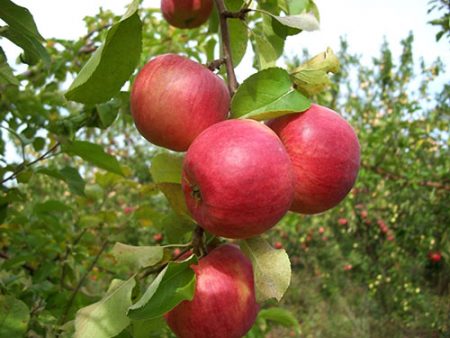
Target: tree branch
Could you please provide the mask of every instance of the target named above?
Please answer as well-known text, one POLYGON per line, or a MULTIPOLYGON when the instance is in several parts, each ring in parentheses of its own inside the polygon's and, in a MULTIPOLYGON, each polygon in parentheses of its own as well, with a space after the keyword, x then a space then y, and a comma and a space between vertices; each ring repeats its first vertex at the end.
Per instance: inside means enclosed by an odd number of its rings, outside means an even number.
POLYGON ((80 279, 69 300, 60 319, 59 323, 63 325, 66 321, 69 312, 77 295, 84 283, 87 277, 90 273, 97 263, 102 253, 103 253, 107 246, 109 242, 110 241, 106 240, 102 243, 102 245, 99 251, 90 265, 84 274, 80 279))
POLYGON ((2 184, 14 178, 23 171, 27 168, 35 164, 40 161, 45 159, 60 146, 60 142, 58 140, 49 150, 39 157, 31 162, 27 163, 23 162, 19 164, 15 171, 9 176, 1 181, 1 185, 2 184))
POLYGON ((231 52, 231 46, 229 32, 227 22, 227 13, 231 13, 226 10, 224 3, 224 0, 214 0, 219 14, 220 25, 220 29, 222 40, 222 46, 223 56, 225 60, 227 74, 228 86, 229 92, 232 97, 236 91, 238 87, 238 83, 235 75, 231 52))

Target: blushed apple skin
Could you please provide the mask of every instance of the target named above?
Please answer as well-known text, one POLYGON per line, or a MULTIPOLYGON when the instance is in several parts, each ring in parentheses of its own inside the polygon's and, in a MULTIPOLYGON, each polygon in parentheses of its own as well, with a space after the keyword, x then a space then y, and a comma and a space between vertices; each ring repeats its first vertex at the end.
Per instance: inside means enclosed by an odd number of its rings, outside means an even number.
POLYGON ((239 338, 245 335, 253 325, 260 307, 256 302, 254 284, 253 269, 250 261, 240 250, 237 246, 230 244, 225 244, 213 250, 196 265, 192 266, 196 276, 196 284, 194 298, 190 301, 184 301, 178 305, 165 316, 169 326, 176 335, 181 338, 239 338))
POLYGON ((275 131, 282 141, 291 159, 293 165, 295 178, 295 195, 291 210, 303 214, 316 214, 332 208, 344 199, 355 183, 360 165, 360 147, 358 139, 353 129, 347 121, 334 111, 325 107, 313 104, 306 112, 288 115, 270 121, 266 124, 275 131))
POLYGON ((163 16, 170 25, 179 28, 194 28, 198 27, 207 21, 213 9, 213 0, 161 0, 161 9, 163 16))
POLYGON ((276 224, 288 210, 292 202, 294 192, 292 166, 288 155, 281 141, 271 129, 257 121, 232 119, 218 123, 208 128, 196 138, 188 150, 183 163, 182 186, 187 206, 193 217, 201 227, 218 236, 237 239, 249 238, 261 234, 276 224))
POLYGON ((204 66, 179 55, 171 54, 165 54, 156 57, 147 63, 138 74, 132 86, 130 101, 132 117, 139 132, 151 143, 176 151, 186 151, 194 139, 205 129, 211 125, 226 119, 228 115, 230 100, 229 92, 224 81, 204 66))

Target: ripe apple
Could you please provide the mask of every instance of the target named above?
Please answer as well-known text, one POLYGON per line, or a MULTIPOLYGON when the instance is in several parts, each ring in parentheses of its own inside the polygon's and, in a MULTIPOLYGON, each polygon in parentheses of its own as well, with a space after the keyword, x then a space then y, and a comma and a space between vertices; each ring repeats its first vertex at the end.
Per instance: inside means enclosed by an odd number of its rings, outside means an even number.
POLYGON ((213 250, 196 265, 192 266, 196 276, 196 283, 193 301, 184 301, 171 310, 166 316, 167 323, 174 333, 181 338, 239 338, 245 335, 252 326, 256 318, 259 308, 255 298, 254 279, 252 265, 248 258, 241 252, 237 246, 230 244, 225 244, 213 250))
POLYGON ((432 261, 433 263, 437 263, 441 261, 442 257, 441 253, 438 251, 431 251, 433 252, 429 252, 428 256, 431 262, 432 261))
POLYGON ((189 148, 183 163, 182 186, 187 205, 193 217, 201 227, 218 236, 237 239, 248 238, 262 233, 276 224, 287 211, 292 203, 294 189, 293 182, 292 166, 283 144, 272 130, 263 124, 252 120, 242 120, 232 119, 215 124, 207 129, 197 137, 189 148))
POLYGON ((153 237, 154 241, 159 242, 161 242, 163 239, 163 235, 161 233, 157 233, 153 235, 153 237))
POLYGON ((350 125, 337 113, 325 107, 314 104, 306 111, 301 113, 286 115, 268 122, 269 126, 278 134, 286 148, 294 167, 295 183, 295 195, 291 210, 304 214, 313 214, 322 212, 335 206, 344 198, 354 185, 358 173, 360 162, 360 147, 356 134, 350 125))
POLYGON ((274 248, 277 249, 281 249, 283 248, 283 244, 279 241, 278 241, 274 243, 274 248))
POLYGON ((213 0, 161 0, 161 9, 163 16, 170 25, 180 28, 194 28, 198 27, 207 21, 213 9, 213 0))
POLYGON ((215 123, 225 120, 228 114, 230 102, 230 96, 224 81, 207 68, 182 56, 171 54, 166 54, 155 57, 144 66, 135 79, 131 92, 130 102, 132 115, 136 126, 140 133, 151 143, 177 151, 185 151, 194 139, 205 129, 215 123))

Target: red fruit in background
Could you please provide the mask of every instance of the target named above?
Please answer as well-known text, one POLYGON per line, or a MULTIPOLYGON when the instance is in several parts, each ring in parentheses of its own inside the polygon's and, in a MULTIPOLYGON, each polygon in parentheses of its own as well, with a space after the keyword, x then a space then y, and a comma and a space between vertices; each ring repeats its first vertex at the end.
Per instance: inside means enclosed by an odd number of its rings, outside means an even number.
POLYGON ((291 205, 294 191, 291 163, 283 145, 275 133, 265 125, 252 120, 242 120, 232 119, 213 125, 196 138, 188 150, 183 164, 182 185, 187 205, 195 221, 205 229, 215 235, 235 239, 248 238, 262 233, 276 224, 285 214, 291 205))
POLYGON ((438 251, 431 251, 433 252, 429 252, 428 256, 430 260, 431 261, 435 263, 439 263, 437 262, 441 261, 442 257, 441 253, 438 251))
POLYGON ((180 28, 194 28, 201 25, 207 21, 213 8, 213 0, 161 0, 161 11, 167 22, 173 26, 180 28))
POLYGON ((318 232, 320 233, 318 234, 323 234, 325 232, 325 228, 323 227, 319 227, 318 232))
POLYGON ((174 258, 179 256, 181 254, 181 250, 179 248, 175 248, 172 253, 172 255, 174 258))
POLYGON ((133 207, 125 207, 124 206, 123 211, 126 215, 128 215, 134 212, 135 208, 133 207))
POLYGON ((172 54, 164 54, 156 57, 146 64, 138 74, 132 87, 130 101, 132 115, 138 131, 151 143, 176 151, 185 151, 196 137, 205 129, 211 125, 226 119, 228 115, 230 100, 229 92, 223 80, 205 67, 184 57, 172 54))
POLYGON ((365 219, 366 218, 368 217, 368 212, 366 210, 362 210, 360 213, 361 218, 365 219))
POLYGON ((277 249, 282 249, 283 247, 282 243, 278 241, 274 243, 274 248, 277 249))
POLYGON ((348 264, 344 265, 343 269, 344 271, 348 271, 352 270, 353 266, 351 264, 348 264))
POLYGON ((348 224, 348 220, 345 218, 339 218, 338 220, 338 224, 343 225, 344 225, 348 224))
POLYGON ((158 234, 153 235, 153 239, 157 242, 161 242, 163 239, 163 235, 160 233, 156 233, 158 234))
POLYGON ((286 148, 293 163, 295 178, 295 195, 291 210, 297 212, 305 214, 313 214, 322 212, 335 206, 344 199, 355 183, 360 164, 360 147, 356 134, 348 122, 335 112, 325 107, 313 104, 310 109, 302 113, 286 115, 268 122, 269 126, 278 134, 286 148))
POLYGON ((254 323, 259 307, 255 300, 254 280, 251 262, 236 246, 228 244, 220 246, 212 251, 196 265, 192 267, 196 275, 196 283, 193 301, 183 301, 166 315, 166 319, 169 326, 178 337, 183 338, 239 338, 245 335, 254 323))

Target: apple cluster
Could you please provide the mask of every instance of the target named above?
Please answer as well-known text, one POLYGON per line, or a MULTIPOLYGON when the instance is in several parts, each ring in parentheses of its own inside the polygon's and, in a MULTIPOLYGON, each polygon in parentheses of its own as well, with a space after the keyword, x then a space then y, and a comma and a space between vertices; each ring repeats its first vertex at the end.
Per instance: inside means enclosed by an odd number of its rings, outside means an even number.
MULTIPOLYGON (((360 150, 358 139, 352 127, 338 113, 314 103, 307 111, 282 116, 264 123, 249 119, 229 119, 230 94, 223 80, 207 68, 182 56, 166 53, 150 60, 139 72, 132 87, 130 102, 132 115, 137 129, 149 142, 173 151, 185 152, 181 182, 186 204, 194 220, 204 229, 217 236, 233 239, 244 239, 259 235, 273 227, 289 210, 304 214, 319 213, 334 207, 345 197, 354 184, 359 170, 360 150)), ((168 324, 178 337, 238 338, 244 336, 254 323, 259 307, 256 303, 252 264, 235 245, 225 244, 213 250, 193 267, 196 277, 194 300, 182 302, 165 316, 168 324)), ((161 0, 162 14, 171 25, 181 28, 197 27, 206 21, 212 9, 212 0, 161 0)))

